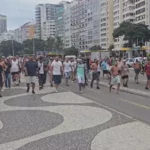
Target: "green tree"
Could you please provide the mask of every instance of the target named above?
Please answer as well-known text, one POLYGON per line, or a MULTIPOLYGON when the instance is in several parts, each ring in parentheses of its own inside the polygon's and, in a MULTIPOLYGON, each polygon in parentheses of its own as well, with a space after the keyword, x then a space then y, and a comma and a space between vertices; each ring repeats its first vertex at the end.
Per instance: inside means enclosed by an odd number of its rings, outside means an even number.
POLYGON ((55 47, 55 38, 49 37, 45 42, 46 49, 49 51, 53 51, 55 47))
POLYGON ((23 45, 15 41, 9 40, 7 41, 5 41, 1 42, 0 49, 1 54, 5 56, 12 55, 13 55, 13 51, 14 49, 14 53, 15 55, 19 55, 23 54, 23 45))
POLYGON ((111 56, 112 54, 112 49, 114 49, 114 45, 112 44, 111 44, 108 49, 110 53, 111 56))
POLYGON ((31 54, 33 53, 33 43, 35 47, 35 52, 38 51, 44 51, 45 49, 45 41, 44 41, 40 39, 34 39, 34 41, 29 39, 27 41, 26 39, 23 43, 24 49, 24 53, 31 54))
POLYGON ((61 38, 62 37, 57 36, 55 40, 55 48, 57 52, 58 52, 62 51, 63 47, 63 42, 61 38))
POLYGON ((124 22, 122 23, 121 23, 119 27, 114 30, 113 35, 114 39, 120 37, 120 36, 124 36, 124 40, 127 40, 128 41, 127 45, 129 46, 127 47, 132 47, 133 43, 137 43, 139 46, 143 46, 146 41, 149 41, 150 34, 150 30, 149 30, 147 25, 141 24, 135 24, 128 22, 124 22))
POLYGON ((94 46, 93 46, 89 49, 92 51, 101 50, 102 49, 100 45, 96 45, 94 46))
POLYGON ((74 47, 69 47, 71 48, 68 48, 64 50, 64 54, 65 56, 68 55, 73 55, 78 56, 78 49, 74 47))

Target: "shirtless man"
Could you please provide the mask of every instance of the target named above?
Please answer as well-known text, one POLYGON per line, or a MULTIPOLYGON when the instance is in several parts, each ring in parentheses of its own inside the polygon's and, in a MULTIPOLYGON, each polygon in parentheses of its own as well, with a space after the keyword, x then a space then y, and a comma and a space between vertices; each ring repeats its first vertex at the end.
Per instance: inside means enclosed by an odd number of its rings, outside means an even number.
POLYGON ((120 80, 119 71, 118 73, 119 70, 118 65, 119 64, 115 63, 115 66, 112 67, 110 71, 111 71, 112 78, 109 90, 110 90, 111 93, 111 90, 113 86, 113 85, 117 83, 117 95, 119 93, 120 85, 120 80))

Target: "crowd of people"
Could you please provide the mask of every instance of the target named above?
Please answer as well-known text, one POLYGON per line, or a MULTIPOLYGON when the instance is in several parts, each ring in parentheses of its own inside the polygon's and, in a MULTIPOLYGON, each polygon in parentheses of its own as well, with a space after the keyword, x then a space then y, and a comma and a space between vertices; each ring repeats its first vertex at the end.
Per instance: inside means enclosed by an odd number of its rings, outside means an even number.
MULTIPOLYGON (((21 76, 24 75, 26 79, 27 91, 28 93, 32 88, 32 93, 35 94, 35 85, 38 80, 39 90, 43 89, 46 82, 49 80, 51 87, 55 86, 55 91, 57 92, 62 79, 64 77, 66 86, 69 86, 69 82, 77 80, 78 82, 79 92, 82 93, 82 89, 90 83, 90 87, 93 88, 94 81, 96 81, 96 89, 100 89, 99 80, 100 82, 100 76, 102 72, 103 79, 106 75, 110 86, 109 90, 112 90, 114 84, 117 84, 117 93, 119 93, 120 86, 122 81, 123 86, 127 88, 129 80, 129 68, 125 61, 121 59, 115 59, 111 57, 100 60, 94 59, 94 61, 90 60, 89 57, 79 58, 78 59, 72 58, 64 58, 43 56, 37 57, 32 56, 26 57, 20 57, 18 56, 14 57, 2 57, 0 60, 0 97, 2 97, 1 91, 2 91, 4 86, 11 89, 12 81, 15 86, 19 86, 21 82, 21 76)), ((137 59, 133 66, 135 74, 135 83, 139 84, 138 78, 141 71, 146 74, 147 82, 145 88, 148 91, 150 87, 150 60, 148 59, 144 66, 137 59)))

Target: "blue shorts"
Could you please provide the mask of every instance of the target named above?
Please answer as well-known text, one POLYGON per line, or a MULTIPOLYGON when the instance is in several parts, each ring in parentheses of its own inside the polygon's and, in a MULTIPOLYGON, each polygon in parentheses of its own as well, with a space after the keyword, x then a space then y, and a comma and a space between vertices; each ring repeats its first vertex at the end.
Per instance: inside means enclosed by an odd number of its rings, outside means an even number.
POLYGON ((64 74, 66 79, 68 79, 70 76, 70 72, 65 72, 64 74))
POLYGON ((53 75, 53 80, 56 85, 59 85, 61 82, 61 75, 53 75))

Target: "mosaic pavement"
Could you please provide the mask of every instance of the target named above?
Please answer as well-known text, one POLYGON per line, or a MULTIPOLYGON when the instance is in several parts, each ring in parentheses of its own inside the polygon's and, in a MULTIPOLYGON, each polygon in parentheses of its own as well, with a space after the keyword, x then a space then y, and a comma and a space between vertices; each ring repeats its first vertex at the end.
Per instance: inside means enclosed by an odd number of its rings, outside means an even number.
POLYGON ((150 127, 143 123, 137 121, 131 118, 121 114, 105 108, 103 106, 96 104, 91 100, 85 98, 70 92, 61 89, 59 93, 54 93, 54 88, 47 87, 42 91, 37 90, 36 95, 29 94, 25 93, 25 87, 17 87, 10 90, 5 90, 3 94, 4 96, 0 101, 0 150, 150 150, 150 127))

